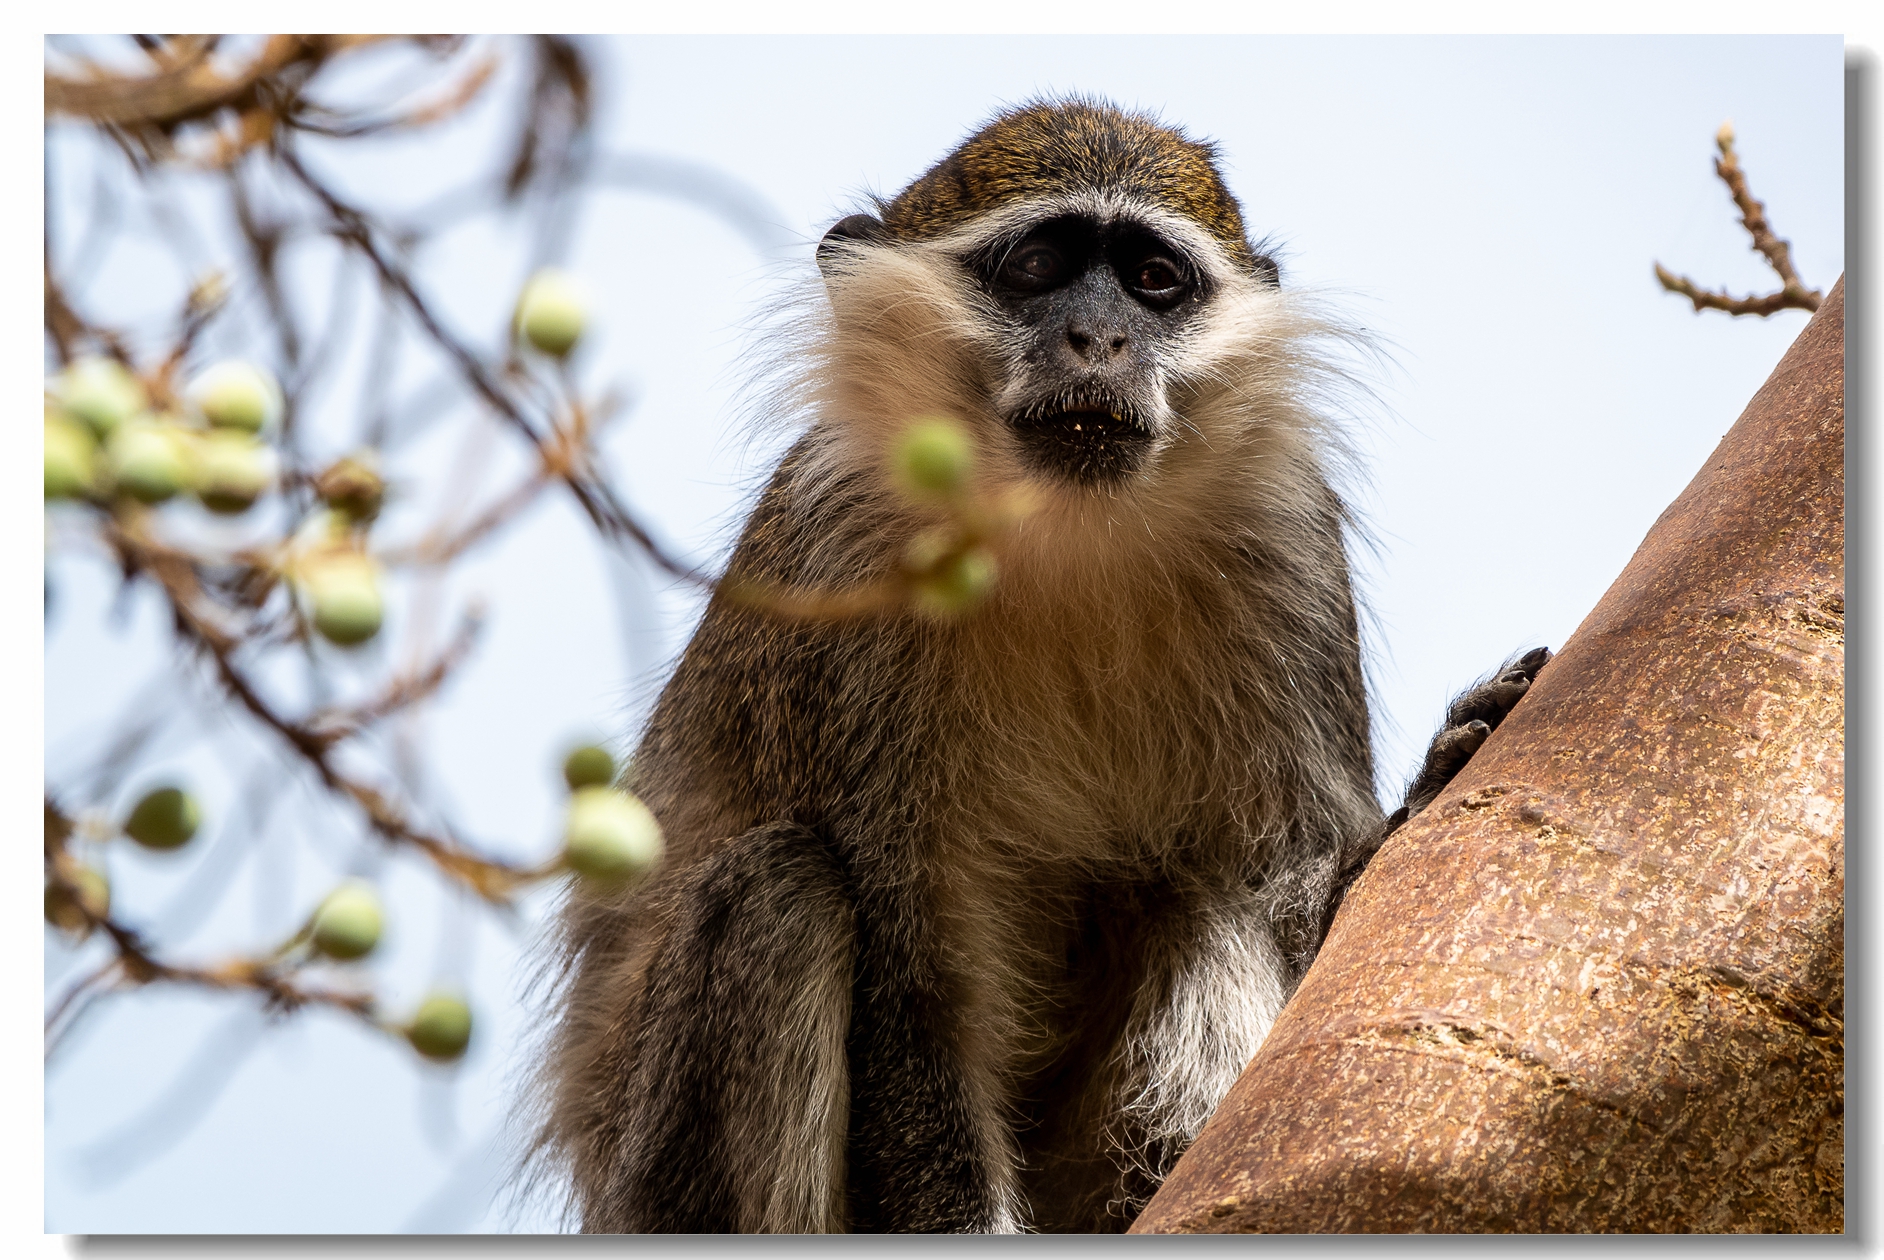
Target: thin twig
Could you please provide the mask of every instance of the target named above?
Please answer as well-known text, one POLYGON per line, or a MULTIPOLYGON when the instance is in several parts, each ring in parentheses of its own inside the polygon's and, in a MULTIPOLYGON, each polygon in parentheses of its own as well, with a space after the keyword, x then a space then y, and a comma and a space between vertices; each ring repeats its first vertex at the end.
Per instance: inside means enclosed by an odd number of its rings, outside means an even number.
POLYGON ((501 60, 492 51, 479 59, 461 81, 450 88, 437 99, 376 119, 353 119, 337 118, 333 121, 316 121, 328 111, 311 108, 303 111, 293 122, 297 130, 332 138, 345 139, 428 126, 448 119, 463 111, 478 97, 494 76, 501 60))
POLYGON ((1705 309, 1721 310, 1732 315, 1758 315, 1764 317, 1785 309, 1817 310, 1823 297, 1820 291, 1806 288, 1795 271, 1790 256, 1789 243, 1775 236, 1767 219, 1764 204, 1753 197, 1734 148, 1734 135, 1730 124, 1723 124, 1716 138, 1720 154, 1714 164, 1716 173, 1728 188, 1741 214, 1741 223, 1752 239, 1752 248, 1763 257, 1782 282, 1781 290, 1764 295, 1735 298, 1724 291, 1706 290, 1687 277, 1676 275, 1656 262, 1655 274, 1664 289, 1688 298, 1697 313, 1705 309))
POLYGON ((48 796, 45 805, 46 876, 49 887, 61 895, 85 933, 101 930, 115 946, 115 956, 68 989, 47 1017, 46 1027, 49 1034, 83 996, 116 975, 134 986, 165 982, 221 989, 248 989, 262 993, 272 1005, 288 1011, 310 1004, 333 1006, 373 1020, 374 1001, 370 993, 307 987, 293 980, 279 953, 263 958, 238 958, 213 966, 194 966, 161 960, 138 932, 107 912, 97 913, 87 906, 73 877, 76 863, 64 850, 75 824, 48 796))
POLYGON ((507 523, 531 504, 551 482, 553 476, 546 470, 540 469, 524 480, 509 493, 498 500, 462 529, 447 538, 434 531, 410 546, 389 548, 381 553, 381 561, 390 567, 435 567, 449 564, 494 531, 507 523))
POLYGON ((118 953, 114 962, 125 983, 136 986, 167 983, 227 991, 245 990, 260 993, 272 1008, 290 1012, 307 1006, 323 1006, 345 1011, 377 1027, 376 1000, 370 992, 309 986, 292 979, 286 967, 273 959, 238 958, 207 967, 169 962, 159 957, 136 930, 107 915, 91 921, 110 938, 118 953))
MULTIPOLYGON (((285 364, 291 373, 298 368, 301 357, 300 331, 281 283, 277 260, 284 233, 283 225, 273 221, 266 221, 253 205, 238 170, 231 168, 226 177, 236 222, 249 251, 250 260, 270 312, 285 364)), ((283 416, 284 438, 292 435, 293 413, 283 416)))
POLYGON ((452 642, 425 668, 397 676, 373 699, 354 706, 324 710, 313 715, 304 725, 320 738, 336 743, 428 698, 435 693, 470 654, 482 625, 481 615, 474 610, 466 616, 452 642))
POLYGON ((55 1004, 45 1021, 46 1054, 50 1055, 58 1039, 56 1034, 68 1013, 75 1019, 82 1007, 78 1005, 82 997, 88 1003, 106 981, 121 971, 121 958, 115 954, 69 987, 55 1004))
MULTIPOLYGON (((427 333, 455 363, 478 395, 543 453, 547 439, 499 385, 481 358, 445 328, 418 292, 410 276, 394 262, 376 240, 370 221, 317 180, 285 144, 280 151, 281 162, 328 210, 335 220, 334 235, 358 248, 399 295, 427 333)), ((605 483, 589 479, 573 466, 560 471, 561 478, 604 537, 630 539, 663 569, 678 578, 704 588, 712 588, 715 579, 669 554, 625 508, 605 483)))

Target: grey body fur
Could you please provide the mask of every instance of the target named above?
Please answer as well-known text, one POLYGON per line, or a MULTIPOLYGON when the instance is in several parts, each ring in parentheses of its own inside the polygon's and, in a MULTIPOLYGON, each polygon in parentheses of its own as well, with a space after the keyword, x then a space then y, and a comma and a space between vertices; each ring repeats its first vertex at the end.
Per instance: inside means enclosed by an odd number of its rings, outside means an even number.
POLYGON ((794 621, 717 594, 651 718, 629 782, 662 820, 669 857, 648 883, 620 896, 574 893, 564 921, 568 995, 549 1068, 547 1144, 567 1169, 585 1230, 1095 1230, 1124 1228, 1222 1098, 1312 960, 1341 889, 1384 832, 1372 784, 1366 699, 1347 555, 1348 516, 1330 483, 1324 326, 1304 306, 1162 206, 1112 189, 1071 188, 1061 200, 1027 199, 926 239, 845 244, 791 350, 793 407, 811 418, 747 523, 728 575, 839 590, 888 572, 932 516, 891 484, 887 452, 910 417, 945 412, 976 434, 980 489, 1030 488, 1033 508, 999 547, 1000 579, 984 605, 954 620, 895 610, 842 621, 794 621), (1210 302, 1159 347, 1146 459, 1130 476, 1098 486, 1041 479, 1003 422, 1001 400, 1022 373, 1009 326, 960 261, 992 238, 1074 204, 1085 215, 1149 223, 1187 248, 1210 283, 1210 302))

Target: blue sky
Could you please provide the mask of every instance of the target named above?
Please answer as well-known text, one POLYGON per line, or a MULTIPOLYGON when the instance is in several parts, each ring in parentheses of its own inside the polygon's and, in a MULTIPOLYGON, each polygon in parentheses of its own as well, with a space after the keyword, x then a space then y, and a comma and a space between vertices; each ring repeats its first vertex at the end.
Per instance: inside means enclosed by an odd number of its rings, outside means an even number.
MULTIPOLYGON (((595 333, 579 364, 591 388, 620 383, 635 403, 607 450, 627 494, 680 550, 715 562, 784 435, 739 413, 755 318, 809 264, 811 242, 868 192, 892 193, 1003 104, 1070 91, 1099 94, 1216 140, 1252 232, 1279 245, 1286 284, 1320 290, 1379 338, 1378 404, 1351 419, 1368 477, 1355 500, 1377 544, 1363 559, 1384 789, 1399 784, 1450 694, 1521 647, 1562 644, 1765 378, 1806 316, 1730 321, 1658 291, 1652 262, 1741 293, 1774 287, 1709 166, 1715 129, 1732 119, 1743 163, 1807 283, 1829 289, 1844 259, 1843 51, 1837 37, 1575 38, 756 37, 618 39, 597 45, 604 74, 602 151, 699 161, 747 182, 770 208, 760 236, 681 200, 628 185, 595 196, 560 250, 596 295, 595 333)), ((234 1231, 545 1227, 545 1209, 496 1195, 506 1117, 538 1018, 520 996, 534 937, 528 923, 509 931, 439 895, 423 873, 393 860, 382 869, 393 905, 411 908, 378 967, 387 992, 406 1000, 443 974, 468 983, 483 1017, 478 1047, 457 1075, 420 1067, 398 1047, 318 1014, 266 1031, 230 999, 143 993, 102 1009, 47 1071, 46 1224, 50 1231, 234 1231), (134 1168, 98 1159, 129 1133, 182 1133, 134 1168), (202 1097, 198 1115, 143 1114, 154 1099, 202 1097)), ((552 502, 465 568, 445 597, 485 593, 493 613, 476 664, 425 724, 448 797, 491 846, 534 857, 554 846, 557 752, 581 733, 624 740, 698 608, 643 570, 604 562, 568 503, 552 502)), ((46 647, 47 773, 82 762, 96 732, 166 659, 153 604, 134 599, 114 626, 109 574, 96 559, 58 557, 46 647)), ((119 855, 126 913, 172 917, 191 950, 241 949, 360 861, 356 843, 301 826, 293 865, 246 864, 214 916, 167 903, 197 862, 119 855)), ((502 223, 473 224, 440 242, 421 274, 456 327, 494 337, 530 264, 524 241, 502 223)), ((324 169, 377 202, 417 204, 465 176, 494 141, 489 113, 476 112, 445 132, 324 169)), ((185 717, 171 763, 201 787, 212 823, 231 814, 247 767, 243 736, 185 717)), ((128 245, 95 282, 98 310, 168 310, 178 278, 159 251, 128 245)), ((412 485, 461 452, 466 427, 445 426, 409 454, 412 485)), ((54 146, 55 204, 83 206, 90 169, 54 146)), ((317 414, 317 430, 337 454, 352 437, 343 390, 317 414)), ((492 493, 518 463, 499 442, 482 480, 492 493)), ((388 532, 437 506, 416 500, 388 513, 388 532)), ((274 825, 297 830, 292 800, 274 825)), ((48 973, 69 963, 49 941, 48 973)))

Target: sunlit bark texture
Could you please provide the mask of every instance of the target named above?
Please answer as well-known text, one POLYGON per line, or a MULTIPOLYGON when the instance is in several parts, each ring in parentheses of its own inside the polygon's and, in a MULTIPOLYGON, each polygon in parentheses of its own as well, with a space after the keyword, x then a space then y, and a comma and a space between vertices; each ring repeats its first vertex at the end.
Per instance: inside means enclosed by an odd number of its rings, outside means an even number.
POLYGON ((1457 781, 1383 848, 1347 900, 1319 960, 1232 1092, 1134 1228, 1157 1231, 1841 1230, 1843 1222, 1843 362, 1841 281, 1696 478, 1657 522, 1625 571, 1457 781))

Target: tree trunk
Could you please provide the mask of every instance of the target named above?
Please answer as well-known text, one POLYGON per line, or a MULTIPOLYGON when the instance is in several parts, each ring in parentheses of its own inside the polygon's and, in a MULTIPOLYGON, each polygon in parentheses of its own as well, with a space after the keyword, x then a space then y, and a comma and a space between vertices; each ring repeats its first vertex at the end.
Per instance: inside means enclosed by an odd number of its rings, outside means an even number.
POLYGON ((1843 279, 1700 472, 1654 526, 1632 561, 1526 696, 1443 795, 1385 845, 1348 897, 1318 961, 1219 1110, 1135 1225, 1134 1232, 1842 1230, 1843 1226, 1843 279))

